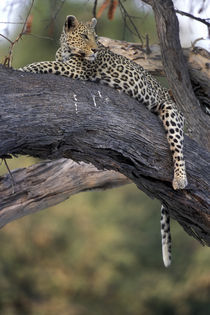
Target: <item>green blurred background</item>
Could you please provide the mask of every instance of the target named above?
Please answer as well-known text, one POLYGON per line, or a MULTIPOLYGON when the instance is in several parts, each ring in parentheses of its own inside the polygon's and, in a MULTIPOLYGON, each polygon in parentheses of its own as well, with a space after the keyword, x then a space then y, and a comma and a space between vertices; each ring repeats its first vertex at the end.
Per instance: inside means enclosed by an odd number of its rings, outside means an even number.
MULTIPOLYGON (((91 315, 122 314, 147 315, 172 314, 203 315, 210 314, 210 251, 188 236, 176 222, 172 221, 173 255, 173 263, 169 269, 165 269, 162 262, 159 219, 160 213, 160 202, 150 199, 133 185, 129 185, 104 192, 87 192, 72 197, 67 201, 59 205, 8 224, 0 232, 0 314, 36 314, 41 315, 50 314, 91 315)), ((93 1, 65 1, 62 8, 58 10, 62 1, 36 0, 32 12, 33 19, 31 35, 24 36, 14 50, 13 66, 18 67, 35 61, 52 60, 59 43, 58 39, 66 15, 72 14, 83 20, 89 20, 92 16, 93 1), (56 15, 56 19, 52 23, 52 17, 56 15)), ((118 8, 113 21, 107 20, 107 9, 97 23, 97 31, 99 35, 138 42, 138 38, 123 27, 123 21, 118 8)), ((157 42, 154 19, 148 10, 141 11, 134 5, 134 1, 126 1, 124 4, 130 14, 141 18, 133 20, 142 35, 149 34, 151 43, 157 42)), ((37 162, 34 158, 20 157, 7 162, 11 168, 24 167, 37 162)), ((16 17, 14 6, 11 15, 13 21, 23 20, 28 10, 27 1, 20 1, 16 17)), ((0 57, 1 63, 8 50, 8 46, 5 41, 0 41, 0 57)), ((15 32, 8 35, 12 40, 16 37, 21 26, 15 26, 15 32)), ((5 166, 1 163, 0 176, 6 172, 5 166)))

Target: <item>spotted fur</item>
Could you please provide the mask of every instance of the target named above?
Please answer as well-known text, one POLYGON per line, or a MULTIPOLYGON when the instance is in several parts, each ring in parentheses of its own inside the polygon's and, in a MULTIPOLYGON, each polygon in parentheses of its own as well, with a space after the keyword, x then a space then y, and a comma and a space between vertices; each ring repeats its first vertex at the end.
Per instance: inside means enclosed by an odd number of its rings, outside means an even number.
MULTIPOLYGON (((19 70, 37 73, 52 73, 57 75, 61 75, 77 79, 95 81, 105 84, 122 91, 141 102, 151 111, 157 114, 163 123, 172 155, 174 164, 174 176, 172 184, 174 189, 184 189, 187 184, 187 179, 183 154, 183 134, 184 118, 177 108, 167 89, 163 88, 144 68, 123 56, 114 53, 98 42, 94 28, 96 24, 96 19, 92 19, 91 22, 81 23, 73 16, 67 16, 61 36, 60 41, 60 47, 56 53, 56 60, 33 63, 19 70)), ((169 215, 164 210, 164 220, 168 221, 169 215)), ((161 229, 162 237, 167 234, 167 230, 161 229)))

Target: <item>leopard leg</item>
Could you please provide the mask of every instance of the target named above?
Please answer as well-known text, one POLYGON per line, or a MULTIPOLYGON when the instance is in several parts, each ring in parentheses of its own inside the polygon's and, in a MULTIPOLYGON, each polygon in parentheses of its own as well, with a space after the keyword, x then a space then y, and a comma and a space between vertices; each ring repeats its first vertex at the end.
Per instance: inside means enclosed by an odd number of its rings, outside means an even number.
POLYGON ((22 68, 17 69, 24 72, 41 73, 45 74, 50 73, 52 73, 56 75, 60 75, 70 77, 75 79, 79 78, 82 80, 88 80, 88 76, 85 70, 81 71, 79 76, 78 78, 77 65, 77 61, 73 58, 68 61, 69 62, 64 63, 59 61, 47 61, 37 62, 27 65, 22 68))
POLYGON ((161 229, 162 247, 162 256, 165 267, 168 267, 171 263, 171 242, 170 223, 170 217, 167 209, 162 204, 161 207, 161 219, 160 221, 161 225, 161 229))
POLYGON ((183 151, 184 133, 183 134, 184 119, 181 113, 177 109, 173 101, 167 100, 159 106, 158 113, 159 116, 162 121, 167 134, 167 139, 170 146, 170 149, 172 153, 174 165, 174 176, 172 185, 175 190, 179 189, 183 189, 188 185, 185 164, 183 155, 183 151))
POLYGON ((62 63, 57 61, 43 61, 41 62, 37 62, 30 64, 18 69, 19 70, 24 72, 41 73, 47 73, 60 74, 60 71, 59 71, 62 67, 62 63))

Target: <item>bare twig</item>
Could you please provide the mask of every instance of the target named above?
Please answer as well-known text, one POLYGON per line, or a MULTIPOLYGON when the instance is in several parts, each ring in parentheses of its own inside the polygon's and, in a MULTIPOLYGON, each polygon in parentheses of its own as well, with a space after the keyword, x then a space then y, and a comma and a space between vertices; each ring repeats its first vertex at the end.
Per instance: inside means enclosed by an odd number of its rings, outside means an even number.
POLYGON ((96 13, 98 0, 96 0, 94 1, 93 12, 93 17, 96 17, 96 13))
POLYGON ((205 40, 203 39, 205 38, 201 37, 196 39, 192 42, 192 48, 194 48, 197 42, 201 40, 205 40))
POLYGON ((0 21, 0 24, 23 24, 26 22, 14 22, 6 21, 4 22, 0 21))
MULTIPOLYGON (((54 12, 52 12, 50 20, 48 24, 46 25, 45 30, 48 29, 49 29, 50 36, 51 35, 52 35, 54 27, 55 19, 56 21, 57 16, 59 13, 66 0, 61 0, 57 2, 61 2, 60 3, 60 4, 56 9, 54 12)), ((55 6, 56 7, 55 3, 51 3, 51 7, 52 7, 54 11, 55 6)), ((55 0, 56 3, 57 1, 55 0)))
POLYGON ((7 162, 6 158, 2 158, 3 163, 4 162, 10 176, 12 189, 12 193, 13 195, 15 191, 14 187, 15 189, 15 182, 12 172, 11 172, 7 162))
POLYGON ((208 20, 207 19, 203 19, 195 16, 189 13, 179 10, 175 9, 175 12, 183 16, 186 16, 193 19, 198 21, 204 24, 209 28, 210 28, 210 23, 206 21, 208 20))
POLYGON ((150 35, 146 34, 146 54, 150 54, 151 52, 151 50, 149 44, 149 36, 150 35))
POLYGON ((54 38, 47 36, 41 36, 36 34, 30 33, 31 34, 27 34, 33 37, 35 37, 41 39, 48 40, 52 40, 53 42, 54 38))
POLYGON ((15 44, 17 44, 20 39, 21 39, 24 34, 28 34, 27 33, 26 27, 29 16, 32 8, 34 4, 34 0, 32 0, 28 13, 24 22, 23 25, 21 32, 18 34, 17 38, 13 41, 10 40, 5 36, 1 34, 0 35, 1 36, 10 42, 9 52, 7 57, 5 58, 4 65, 10 67, 11 67, 12 59, 12 55, 15 44))
POLYGON ((66 0, 60 0, 60 2, 59 0, 60 4, 54 14, 52 18, 54 20, 56 20, 57 16, 60 11, 66 0))
POLYGON ((119 0, 119 6, 123 17, 124 23, 124 30, 126 26, 132 34, 133 33, 128 26, 126 22, 126 19, 128 19, 134 29, 136 34, 134 35, 137 35, 143 46, 143 39, 136 26, 134 22, 133 21, 133 17, 130 16, 122 3, 122 2, 123 1, 119 0))
POLYGON ((9 39, 9 38, 2 34, 0 34, 0 36, 7 40, 8 41, 12 44, 14 43, 9 39))

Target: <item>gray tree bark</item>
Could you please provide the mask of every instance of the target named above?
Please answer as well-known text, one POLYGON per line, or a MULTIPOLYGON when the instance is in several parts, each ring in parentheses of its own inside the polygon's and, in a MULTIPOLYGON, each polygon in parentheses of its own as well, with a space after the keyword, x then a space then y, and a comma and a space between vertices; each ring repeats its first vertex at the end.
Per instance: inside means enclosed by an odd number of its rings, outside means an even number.
POLYGON ((132 181, 142 190, 152 197, 159 198, 169 209, 170 215, 180 223, 188 233, 210 246, 209 171, 209 162, 210 154, 197 143, 186 136, 185 141, 185 154, 189 184, 186 190, 180 191, 174 191, 171 185, 173 173, 172 159, 161 123, 156 116, 151 113, 142 105, 133 99, 108 87, 89 82, 79 81, 57 76, 24 73, 0 67, 0 74, 1 81, 0 88, 0 144, 0 156, 5 156, 9 154, 18 154, 29 155, 45 159, 57 159, 63 157, 94 164, 98 169, 113 170, 122 173, 132 181))
POLYGON ((0 178, 0 228, 14 220, 57 204, 67 199, 71 196, 78 193, 89 190, 107 189, 130 183, 129 179, 120 173, 112 171, 104 171, 96 169, 93 165, 81 162, 79 164, 69 159, 60 159, 58 160, 41 162, 33 165, 27 168, 23 168, 17 169, 6 175, 0 178))

